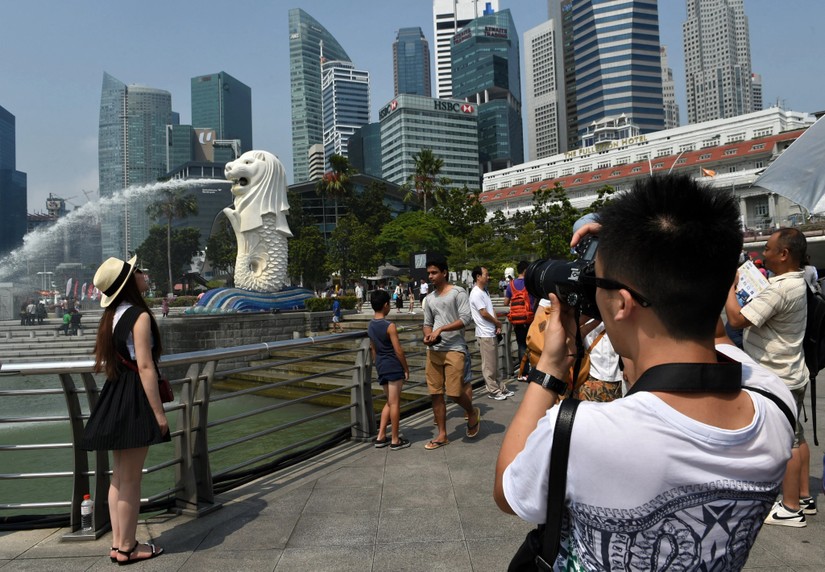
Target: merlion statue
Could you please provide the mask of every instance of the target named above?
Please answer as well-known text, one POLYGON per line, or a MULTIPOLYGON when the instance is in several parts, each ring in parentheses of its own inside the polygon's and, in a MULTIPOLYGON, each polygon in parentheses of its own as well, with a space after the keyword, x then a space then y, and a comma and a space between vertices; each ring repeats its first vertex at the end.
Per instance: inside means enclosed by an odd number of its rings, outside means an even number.
POLYGON ((288 237, 292 236, 286 218, 289 207, 287 196, 285 171, 279 159, 268 151, 252 150, 226 165, 224 177, 234 183, 231 189, 235 207, 222 209, 233 227, 237 240, 238 248, 235 267, 235 284, 237 288, 260 292, 277 292, 285 285, 287 274, 288 252, 288 237))

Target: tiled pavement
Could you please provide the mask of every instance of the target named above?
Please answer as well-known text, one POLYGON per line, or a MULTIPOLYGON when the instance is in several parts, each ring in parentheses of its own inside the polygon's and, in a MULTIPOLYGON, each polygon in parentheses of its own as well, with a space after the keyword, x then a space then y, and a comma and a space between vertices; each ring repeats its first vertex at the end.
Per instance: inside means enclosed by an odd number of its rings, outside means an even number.
MULTIPOLYGON (((494 464, 505 429, 523 393, 523 384, 511 383, 516 398, 498 403, 476 393, 476 404, 481 408, 483 419, 480 435, 472 441, 465 437, 462 411, 453 406, 448 409, 449 446, 430 452, 422 447, 433 435, 432 415, 426 411, 402 422, 402 432, 414 445, 404 450, 375 449, 366 444, 346 444, 302 464, 258 480, 221 496, 224 507, 199 519, 180 516, 157 516, 139 524, 139 539, 152 539, 167 551, 162 557, 136 565, 130 570, 261 571, 491 571, 503 571, 530 526, 496 509, 491 495, 494 464)), ((108 559, 109 533, 94 542, 61 542, 62 529, 0 533, 0 566, 3 572, 17 570, 110 570, 113 566, 108 559)), ((825 571, 825 514, 811 517, 807 529, 764 526, 745 570, 774 571, 825 571)), ((812 475, 821 475, 823 449, 812 445, 812 475)), ((821 399, 817 408, 820 420, 825 418, 821 399)), ((815 490, 821 489, 819 478, 811 480, 815 490)))

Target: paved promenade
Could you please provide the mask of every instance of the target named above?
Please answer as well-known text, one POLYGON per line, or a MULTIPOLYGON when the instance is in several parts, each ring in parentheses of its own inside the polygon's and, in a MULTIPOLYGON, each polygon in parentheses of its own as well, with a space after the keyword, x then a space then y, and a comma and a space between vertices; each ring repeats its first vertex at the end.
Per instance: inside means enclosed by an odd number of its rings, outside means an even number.
MULTIPOLYGON (((256 481, 219 497, 225 507, 199 519, 177 516, 159 516, 140 522, 138 539, 152 539, 167 550, 161 558, 135 565, 131 570, 252 571, 502 571, 530 527, 513 516, 503 514, 495 507, 491 494, 495 459, 506 427, 524 391, 524 384, 510 383, 517 396, 501 403, 475 394, 483 416, 481 432, 475 440, 465 439, 462 411, 453 406, 448 409, 449 446, 430 452, 422 447, 433 435, 432 415, 426 411, 402 422, 402 432, 414 445, 404 450, 375 449, 367 444, 345 444, 313 460, 256 481)), ((112 570, 108 557, 109 533, 94 542, 59 542, 64 529, 0 533, 0 566, 3 572, 15 570, 112 570)), ((764 526, 745 569, 764 571, 825 571, 825 513, 810 518, 807 529, 764 526)), ((812 475, 821 475, 822 447, 812 447, 812 475)), ((825 399, 819 399, 819 424, 825 425, 825 399)), ((815 491, 821 489, 819 478, 811 479, 815 491)))

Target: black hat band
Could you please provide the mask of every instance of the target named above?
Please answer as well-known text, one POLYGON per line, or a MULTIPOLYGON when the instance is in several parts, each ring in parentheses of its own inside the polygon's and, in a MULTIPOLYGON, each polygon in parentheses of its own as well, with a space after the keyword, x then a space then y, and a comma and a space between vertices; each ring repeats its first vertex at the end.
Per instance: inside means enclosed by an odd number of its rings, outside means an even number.
POLYGON ((121 270, 118 276, 111 286, 102 292, 107 296, 112 296, 119 289, 121 285, 128 277, 131 272, 131 267, 128 263, 124 262, 121 270))

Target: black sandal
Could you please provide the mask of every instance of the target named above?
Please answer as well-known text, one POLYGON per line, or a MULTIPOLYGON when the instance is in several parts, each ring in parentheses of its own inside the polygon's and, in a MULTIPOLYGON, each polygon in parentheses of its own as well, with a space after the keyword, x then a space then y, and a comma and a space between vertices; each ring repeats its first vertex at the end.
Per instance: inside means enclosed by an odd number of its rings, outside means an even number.
POLYGON ((162 548, 158 549, 154 544, 146 543, 145 545, 151 548, 152 552, 150 556, 143 558, 138 558, 132 559, 131 556, 141 543, 136 542, 133 548, 129 551, 117 550, 118 553, 127 556, 128 559, 123 561, 117 560, 118 566, 127 565, 151 559, 163 554, 164 550, 162 548))
POLYGON ((117 552, 119 551, 119 549, 115 547, 111 547, 110 554, 110 559, 112 563, 116 563, 117 562, 117 558, 116 557, 112 557, 111 554, 112 551, 117 552))

